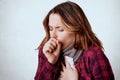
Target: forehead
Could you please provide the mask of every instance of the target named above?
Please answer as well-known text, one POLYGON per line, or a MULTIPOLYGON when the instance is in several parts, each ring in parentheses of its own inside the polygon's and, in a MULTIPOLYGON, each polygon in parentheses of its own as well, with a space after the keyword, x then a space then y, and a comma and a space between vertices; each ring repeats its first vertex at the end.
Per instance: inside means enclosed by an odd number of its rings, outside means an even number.
POLYGON ((56 26, 63 26, 63 24, 61 18, 58 14, 52 14, 54 13, 50 14, 49 19, 49 24, 48 22, 49 26, 55 27, 56 26))

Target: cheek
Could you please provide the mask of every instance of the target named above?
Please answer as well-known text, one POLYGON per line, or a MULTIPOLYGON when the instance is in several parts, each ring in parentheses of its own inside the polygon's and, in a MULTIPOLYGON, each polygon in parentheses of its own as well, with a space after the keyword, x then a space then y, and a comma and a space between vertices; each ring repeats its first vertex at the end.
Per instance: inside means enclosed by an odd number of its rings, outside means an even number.
POLYGON ((64 35, 61 35, 57 37, 57 40, 61 42, 63 46, 65 43, 65 39, 66 39, 64 35))
POLYGON ((71 44, 73 41, 73 35, 62 35, 57 37, 58 41, 60 41, 62 44, 64 48, 71 44))
POLYGON ((58 37, 58 42, 59 40, 62 45, 62 48, 63 50, 66 45, 66 38, 64 38, 60 37, 59 39, 58 37))
POLYGON ((57 36, 57 39, 62 42, 65 42, 66 40, 71 38, 72 36, 72 35, 65 32, 63 33, 60 34, 60 32, 57 36))
POLYGON ((64 42, 65 38, 64 38, 61 36, 60 36, 56 39, 62 43, 64 42))

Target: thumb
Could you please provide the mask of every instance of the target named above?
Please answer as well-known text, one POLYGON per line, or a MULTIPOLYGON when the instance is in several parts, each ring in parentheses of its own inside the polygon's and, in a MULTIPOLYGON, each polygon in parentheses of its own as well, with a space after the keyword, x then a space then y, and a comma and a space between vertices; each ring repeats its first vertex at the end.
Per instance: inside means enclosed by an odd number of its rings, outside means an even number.
POLYGON ((55 54, 57 57, 60 53, 61 48, 61 44, 57 39, 57 47, 55 53, 55 54))
POLYGON ((60 52, 61 48, 61 44, 57 39, 57 43, 58 47, 57 45, 57 50, 59 50, 60 52))
POLYGON ((74 64, 73 67, 72 65, 73 70, 77 70, 74 64))

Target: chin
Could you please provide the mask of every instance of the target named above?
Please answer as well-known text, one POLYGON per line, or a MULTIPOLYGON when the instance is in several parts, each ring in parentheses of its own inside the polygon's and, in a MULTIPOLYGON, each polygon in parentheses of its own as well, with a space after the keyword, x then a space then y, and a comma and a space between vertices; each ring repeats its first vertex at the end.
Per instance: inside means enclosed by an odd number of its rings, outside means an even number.
POLYGON ((61 50, 62 49, 63 50, 68 47, 66 46, 62 46, 61 50))
POLYGON ((62 50, 66 48, 62 47, 61 50, 62 48, 62 50))
POLYGON ((65 49, 65 46, 62 46, 61 48, 62 50, 65 49))

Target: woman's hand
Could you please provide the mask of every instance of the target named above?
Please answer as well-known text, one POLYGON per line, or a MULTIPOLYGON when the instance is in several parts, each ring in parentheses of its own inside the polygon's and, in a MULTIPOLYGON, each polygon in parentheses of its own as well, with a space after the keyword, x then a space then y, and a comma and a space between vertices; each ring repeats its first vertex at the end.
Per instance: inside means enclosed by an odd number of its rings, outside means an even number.
POLYGON ((71 65, 66 61, 65 60, 66 68, 62 63, 63 71, 61 71, 61 75, 58 80, 78 80, 78 72, 76 68, 74 67, 76 66, 71 67, 71 65))
POLYGON ((48 43, 47 41, 43 48, 43 52, 48 60, 51 64, 55 64, 57 61, 58 60, 61 48, 61 43, 57 40, 54 38, 50 38, 48 41, 48 43))

